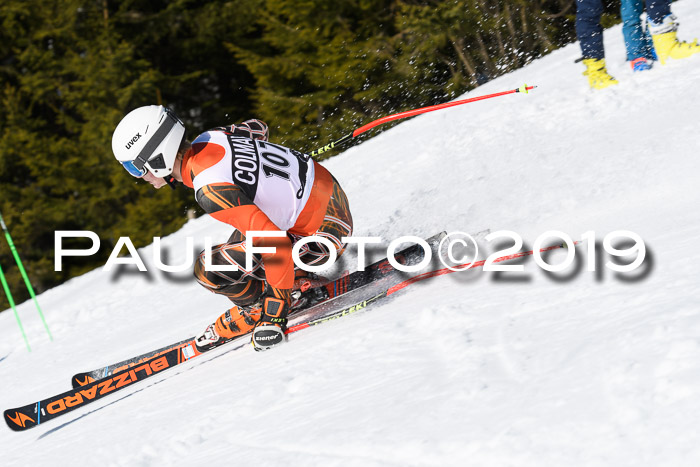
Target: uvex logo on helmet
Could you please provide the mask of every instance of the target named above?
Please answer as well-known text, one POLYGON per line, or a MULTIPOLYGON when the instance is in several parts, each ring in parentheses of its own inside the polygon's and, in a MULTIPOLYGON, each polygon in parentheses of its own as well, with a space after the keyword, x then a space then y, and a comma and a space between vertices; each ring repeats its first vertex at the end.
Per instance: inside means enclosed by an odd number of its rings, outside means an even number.
POLYGON ((141 134, 139 133, 137 133, 125 146, 128 151, 141 137, 141 134))

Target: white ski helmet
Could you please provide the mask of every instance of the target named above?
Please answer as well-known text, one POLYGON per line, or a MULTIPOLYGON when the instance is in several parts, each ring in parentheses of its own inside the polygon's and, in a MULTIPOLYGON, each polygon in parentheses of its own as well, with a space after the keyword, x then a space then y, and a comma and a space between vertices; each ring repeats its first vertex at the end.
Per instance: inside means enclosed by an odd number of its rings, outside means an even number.
POLYGON ((115 157, 131 175, 139 178, 150 172, 157 177, 168 177, 172 172, 179 147, 185 136, 185 126, 172 111, 162 106, 151 105, 138 108, 133 110, 122 119, 114 131, 112 139, 112 147, 115 157))

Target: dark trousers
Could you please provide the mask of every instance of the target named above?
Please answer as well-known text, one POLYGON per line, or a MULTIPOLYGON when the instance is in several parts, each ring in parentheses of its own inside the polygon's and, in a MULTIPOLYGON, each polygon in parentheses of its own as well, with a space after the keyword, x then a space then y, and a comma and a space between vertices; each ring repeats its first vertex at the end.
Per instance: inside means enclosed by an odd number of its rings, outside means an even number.
MULTIPOLYGON (((605 56, 603 42, 603 29, 600 22, 603 11, 603 7, 602 0, 577 0, 576 27, 577 37, 580 43, 582 54, 584 59, 592 58, 597 59, 603 59, 605 56)), ((670 12, 670 0, 645 0, 647 14, 650 20, 659 24, 670 12)))

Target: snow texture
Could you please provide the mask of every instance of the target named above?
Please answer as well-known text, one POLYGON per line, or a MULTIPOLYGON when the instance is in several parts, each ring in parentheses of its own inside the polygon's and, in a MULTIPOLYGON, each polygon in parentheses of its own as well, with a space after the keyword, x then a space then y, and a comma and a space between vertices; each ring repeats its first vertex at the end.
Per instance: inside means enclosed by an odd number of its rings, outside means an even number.
MULTIPOLYGON (((526 83, 539 86, 528 95, 517 94, 442 110, 411 119, 325 162, 349 194, 357 235, 376 235, 388 240, 404 235, 429 236, 439 231, 515 230, 530 247, 541 233, 555 229, 577 239, 592 230, 599 241, 612 230, 631 230, 643 238, 649 254, 642 272, 619 276, 599 263, 597 272, 586 271, 585 244, 575 251, 583 267, 556 274, 566 280, 551 280, 529 259, 523 273, 452 275, 435 278, 367 310, 293 335, 286 346, 269 352, 219 350, 21 434, 0 428, 1 465, 208 465, 344 465, 691 466, 700 465, 697 420, 700 413, 700 279, 700 248, 698 126, 700 55, 634 75, 625 60, 620 26, 604 33, 609 69, 621 84, 602 91, 588 90, 575 43, 477 89, 465 97, 512 89, 526 83)), ((227 300, 204 291, 187 273, 114 273, 98 269, 38 296, 55 339, 50 343, 31 301, 18 306, 33 352, 27 352, 11 311, 0 314, 0 397, 4 410, 68 390, 71 375, 185 338, 201 330, 229 306, 227 300)), ((185 261, 185 237, 226 239, 231 229, 209 218, 200 218, 163 240, 173 265, 185 261)), ((686 0, 672 4, 681 22, 679 37, 689 39, 700 33, 700 4, 686 0)), ((355 254, 352 249, 337 269, 355 269, 355 254)), ((152 246, 138 251, 151 266, 152 246)), ((564 250, 547 258, 552 264, 564 260, 564 250)))

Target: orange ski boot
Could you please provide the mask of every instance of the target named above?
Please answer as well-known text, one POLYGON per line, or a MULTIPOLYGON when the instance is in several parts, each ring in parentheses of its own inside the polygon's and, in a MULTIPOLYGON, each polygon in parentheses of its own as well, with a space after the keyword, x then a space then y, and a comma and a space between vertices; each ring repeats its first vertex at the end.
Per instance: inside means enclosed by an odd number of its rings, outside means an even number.
POLYGON ((314 273, 299 269, 295 271, 295 278, 293 287, 292 291, 299 291, 304 292, 311 288, 315 288, 324 285, 329 282, 330 282, 328 278, 318 275, 314 273))
POLYGON ((248 307, 243 307, 235 306, 223 313, 215 322, 210 325, 200 334, 195 339, 195 345, 200 352, 205 351, 222 344, 236 337, 247 334, 254 328, 261 315, 262 307, 258 304, 248 307))

